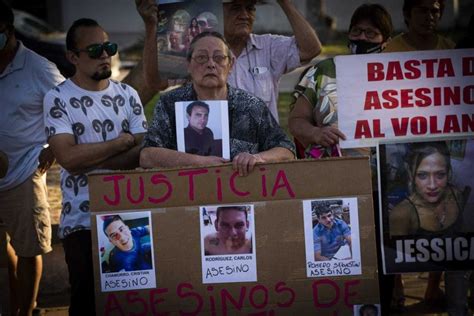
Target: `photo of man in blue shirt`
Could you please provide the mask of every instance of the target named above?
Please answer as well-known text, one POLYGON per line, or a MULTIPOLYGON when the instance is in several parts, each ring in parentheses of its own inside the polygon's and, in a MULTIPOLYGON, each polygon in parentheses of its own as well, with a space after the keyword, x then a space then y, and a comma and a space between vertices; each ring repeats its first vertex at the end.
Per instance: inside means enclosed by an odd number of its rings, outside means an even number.
POLYGON ((335 217, 329 205, 320 205, 317 207, 313 208, 313 212, 317 216, 318 224, 313 228, 314 248, 314 261, 325 261, 333 259, 350 259, 352 255, 351 244, 351 230, 347 223, 343 220, 335 217), (351 255, 347 258, 336 258, 335 255, 344 245, 348 245, 351 255))
POLYGON ((152 262, 151 245, 149 239, 141 238, 150 235, 149 226, 141 226, 130 229, 119 215, 112 215, 104 218, 103 231, 109 240, 114 246, 112 250, 110 251, 108 261, 108 266, 105 272, 136 271, 153 269, 152 262))

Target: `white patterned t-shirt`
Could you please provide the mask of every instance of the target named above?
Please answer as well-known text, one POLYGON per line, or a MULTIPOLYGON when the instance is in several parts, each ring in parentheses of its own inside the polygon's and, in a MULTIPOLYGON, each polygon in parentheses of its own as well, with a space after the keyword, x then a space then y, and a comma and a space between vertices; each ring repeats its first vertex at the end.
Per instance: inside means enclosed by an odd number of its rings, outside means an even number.
MULTIPOLYGON (((69 134, 74 135, 77 144, 104 142, 117 138, 123 132, 128 132, 132 134, 145 133, 147 129, 147 124, 142 105, 137 93, 132 87, 116 81, 110 80, 107 88, 100 91, 90 91, 82 89, 69 79, 48 92, 44 99, 44 109, 45 131, 48 139, 52 136, 60 134, 69 134)), ((67 170, 61 167, 62 209, 59 228, 59 237, 64 238, 73 232, 90 228, 89 198, 88 187, 88 179, 86 174, 71 175, 67 170)))

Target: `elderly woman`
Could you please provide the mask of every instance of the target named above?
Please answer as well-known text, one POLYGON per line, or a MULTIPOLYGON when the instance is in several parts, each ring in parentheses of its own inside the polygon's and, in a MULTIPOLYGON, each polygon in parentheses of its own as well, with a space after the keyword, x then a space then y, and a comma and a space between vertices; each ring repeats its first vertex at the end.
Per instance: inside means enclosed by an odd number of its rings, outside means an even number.
POLYGON ((199 166, 219 164, 229 161, 218 156, 201 156, 177 151, 175 107, 175 102, 201 100, 227 100, 229 109, 230 147, 233 168, 244 176, 253 170, 256 163, 262 163, 294 159, 294 146, 274 119, 263 101, 242 90, 233 88, 227 85, 227 78, 234 62, 234 58, 226 41, 218 32, 203 32, 196 36, 191 43, 188 55, 188 71, 191 78, 191 82, 181 87, 161 95, 155 108, 153 120, 144 141, 144 146, 140 155, 140 165, 145 168, 160 167, 199 166))
POLYGON ((409 235, 429 235, 435 233, 453 233, 460 232, 463 206, 462 193, 449 183, 451 172, 450 154, 445 142, 430 142, 428 143, 414 144, 410 154, 409 163, 409 178, 411 195, 396 206, 390 213, 390 236, 409 235))

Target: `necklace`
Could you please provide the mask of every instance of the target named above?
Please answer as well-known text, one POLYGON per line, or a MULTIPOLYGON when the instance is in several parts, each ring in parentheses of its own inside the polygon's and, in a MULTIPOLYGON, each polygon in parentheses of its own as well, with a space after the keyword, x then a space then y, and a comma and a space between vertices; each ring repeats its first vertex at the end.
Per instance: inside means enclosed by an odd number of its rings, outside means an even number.
POLYGON ((439 229, 443 229, 445 225, 447 211, 446 208, 446 201, 443 201, 443 206, 441 211, 439 211, 436 209, 434 210, 435 216, 438 222, 439 229))

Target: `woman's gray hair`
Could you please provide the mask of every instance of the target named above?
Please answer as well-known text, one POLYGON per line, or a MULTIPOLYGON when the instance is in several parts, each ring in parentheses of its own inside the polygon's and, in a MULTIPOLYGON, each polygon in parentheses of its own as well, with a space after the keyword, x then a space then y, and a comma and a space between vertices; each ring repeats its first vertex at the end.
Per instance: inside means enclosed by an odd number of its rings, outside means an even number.
POLYGON ((212 31, 206 31, 200 33, 194 37, 190 44, 187 54, 187 58, 188 62, 190 61, 193 53, 194 52, 194 48, 197 42, 198 41, 203 38, 208 37, 212 37, 220 39, 225 45, 227 50, 226 55, 230 57, 232 56, 232 52, 231 51, 230 46, 226 40, 225 39, 223 35, 218 32, 212 31))

